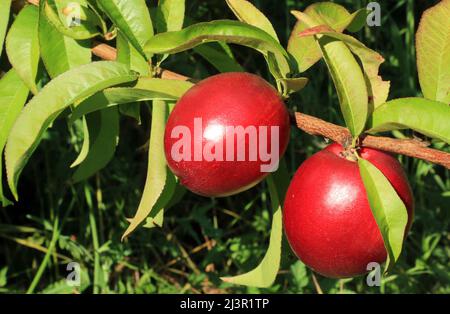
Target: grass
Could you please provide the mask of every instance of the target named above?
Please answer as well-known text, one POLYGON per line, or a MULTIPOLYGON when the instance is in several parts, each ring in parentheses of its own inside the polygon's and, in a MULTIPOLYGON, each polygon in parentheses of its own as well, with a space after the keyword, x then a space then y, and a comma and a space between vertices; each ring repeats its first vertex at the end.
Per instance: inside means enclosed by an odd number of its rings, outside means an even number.
MULTIPOLYGON (((168 210, 163 228, 150 230, 141 228, 122 243, 120 238, 127 225, 125 218, 132 216, 138 205, 146 174, 146 151, 141 148, 147 140, 150 110, 142 108, 142 126, 125 117, 121 125, 121 136, 115 159, 95 177, 86 182, 74 185, 69 182, 70 174, 68 166, 76 155, 74 147, 80 144, 79 128, 69 128, 63 119, 56 122, 24 171, 20 188, 21 202, 14 206, 0 209, 0 293, 16 292, 165 293, 238 292, 311 293, 450 293, 449 253, 449 216, 450 178, 448 170, 406 157, 400 157, 413 188, 416 202, 416 217, 399 263, 391 274, 383 278, 381 287, 367 287, 364 278, 332 280, 315 275, 286 250, 281 271, 274 286, 269 289, 237 287, 221 282, 219 277, 244 272, 255 266, 261 259, 267 246, 270 229, 270 210, 267 187, 264 183, 237 196, 220 199, 209 199, 186 193, 183 199, 168 210), (64 280, 67 275, 66 265, 70 260, 80 263, 82 270, 82 288, 67 287, 64 280)), ((381 52, 387 61, 382 67, 383 76, 392 82, 390 98, 420 95, 414 56, 414 35, 421 13, 437 1, 382 1, 382 26, 365 29, 355 35, 367 45, 381 52)), ((311 80, 307 88, 287 102, 291 108, 340 124, 344 122, 338 108, 337 97, 325 67, 320 63, 305 73, 311 80)), ((294 21, 289 12, 293 9, 303 9, 313 1, 254 1, 269 16, 285 45, 294 21)), ((286 157, 291 175, 304 159, 326 145, 325 140, 294 130, 286 157)), ((182 73, 201 78, 216 72, 197 54, 181 53, 168 59, 167 67, 182 73)), ((233 17, 223 1, 195 1, 188 1, 187 16, 198 21, 233 17)), ((261 66, 263 59, 251 50, 232 46, 234 53, 246 70, 269 78, 267 69, 261 66)), ((352 11, 368 3, 361 1, 337 1, 352 11)), ((405 136, 397 131, 394 136, 405 136)))

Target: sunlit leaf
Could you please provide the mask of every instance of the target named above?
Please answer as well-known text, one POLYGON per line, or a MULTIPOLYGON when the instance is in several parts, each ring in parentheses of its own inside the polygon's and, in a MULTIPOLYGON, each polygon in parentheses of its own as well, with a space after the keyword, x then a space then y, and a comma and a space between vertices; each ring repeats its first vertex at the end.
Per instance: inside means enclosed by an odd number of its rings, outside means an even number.
POLYGON ((21 111, 29 93, 29 89, 20 78, 14 69, 12 69, 0 79, 0 202, 2 206, 6 206, 10 203, 3 194, 2 175, 2 161, 3 149, 11 129, 20 112, 21 111))
POLYGON ((321 34, 343 41, 360 60, 364 71, 364 76, 366 81, 370 104, 375 108, 386 102, 389 93, 390 83, 389 81, 384 81, 378 73, 380 65, 386 60, 378 53, 370 49, 353 37, 348 35, 336 32, 326 25, 323 25, 307 29, 299 34, 300 37, 321 34))
POLYGON ((151 126, 148 159, 147 174, 146 181, 142 197, 139 206, 135 215, 130 222, 129 226, 122 236, 122 239, 126 237, 132 232, 150 215, 154 218, 153 223, 162 224, 163 218, 163 208, 155 205, 161 197, 165 186, 168 180, 168 169, 164 151, 164 133, 168 109, 167 105, 161 101, 154 101, 152 111, 152 121, 151 126))
POLYGON ((443 0, 423 13, 416 35, 417 64, 420 84, 425 97, 429 99, 450 103, 450 0, 443 0))
POLYGON ((75 107, 70 119, 71 123, 86 114, 109 107, 128 103, 152 100, 178 100, 187 90, 193 86, 192 83, 185 81, 158 79, 147 77, 142 77, 131 87, 119 87, 109 88, 93 95, 85 100, 75 107))
POLYGON ((277 188, 271 175, 267 179, 273 212, 272 221, 272 227, 270 235, 270 240, 268 249, 261 263, 254 269, 247 273, 231 277, 222 277, 221 279, 226 282, 236 284, 257 287, 270 287, 275 280, 280 266, 281 255, 282 231, 282 212, 280 199, 277 188))
POLYGON ((293 55, 297 62, 299 71, 304 72, 320 60, 322 56, 320 48, 315 40, 311 37, 302 37, 298 36, 299 33, 311 27, 322 25, 327 25, 337 32, 341 33, 346 29, 353 31, 357 31, 364 25, 367 14, 367 9, 361 9, 351 14, 342 6, 338 4, 330 2, 319 2, 311 5, 306 8, 304 12, 294 11, 298 20, 293 29, 289 38, 287 50, 293 55))
POLYGON ((369 123, 369 128, 368 132, 372 133, 402 129, 412 129, 427 136, 438 139, 450 144, 450 129, 449 125, 450 117, 450 106, 447 104, 422 98, 400 98, 388 102, 377 108, 373 113, 369 123))
POLYGON ((143 50, 143 46, 154 33, 149 11, 144 0, 111 0, 109 1, 97 1, 99 5, 121 32, 141 55, 145 57, 143 50))
POLYGON ((408 217, 406 206, 400 198, 397 193, 388 180, 381 171, 368 161, 361 158, 358 161, 360 173, 364 184, 371 209, 383 238, 384 244, 388 253, 388 258, 386 270, 390 270, 400 256, 402 249, 408 217))
POLYGON ((19 75, 31 91, 35 94, 39 91, 36 84, 36 77, 38 68, 39 58, 38 22, 39 18, 39 11, 37 7, 30 5, 28 5, 21 10, 14 21, 8 33, 6 40, 6 49, 9 60, 19 75))
POLYGON ((5 1, 0 1, 0 58, 2 53, 4 40, 9 20, 10 11, 11 5, 11 0, 3 0, 5 1))
POLYGON ((41 56, 47 71, 52 78, 56 77, 58 75, 78 66, 89 63, 91 60, 90 41, 78 41, 72 38, 66 36, 61 33, 51 24, 49 22, 43 11, 44 6, 40 6, 39 29, 39 43, 41 56))
POLYGON ((287 53, 281 45, 271 36, 257 27, 237 21, 225 20, 215 20, 217 21, 199 23, 187 27, 179 31, 157 34, 148 41, 144 49, 147 54, 172 54, 190 49, 207 42, 213 42, 220 41, 228 43, 233 43, 253 48, 261 52, 267 59, 270 53, 276 56, 277 66, 285 72, 290 72, 286 68, 289 57, 287 53))
POLYGON ((136 74, 130 73, 127 67, 119 63, 108 61, 100 61, 81 66, 62 74, 50 82, 43 88, 41 92, 32 99, 21 113, 15 123, 9 136, 5 151, 5 156, 8 179, 8 183, 12 192, 16 199, 18 198, 17 191, 17 184, 21 171, 39 143, 43 134, 50 124, 61 112, 72 104, 110 86, 132 81, 136 79, 136 74))
POLYGON ((278 41, 278 37, 271 23, 267 17, 250 2, 246 0, 226 0, 228 5, 240 21, 244 22, 257 27, 263 30, 269 34, 278 41))
POLYGON ((219 71, 223 73, 226 72, 243 72, 244 70, 240 65, 234 58, 231 54, 231 57, 223 48, 223 46, 217 43, 209 43, 207 44, 199 45, 192 50, 200 55, 219 71))

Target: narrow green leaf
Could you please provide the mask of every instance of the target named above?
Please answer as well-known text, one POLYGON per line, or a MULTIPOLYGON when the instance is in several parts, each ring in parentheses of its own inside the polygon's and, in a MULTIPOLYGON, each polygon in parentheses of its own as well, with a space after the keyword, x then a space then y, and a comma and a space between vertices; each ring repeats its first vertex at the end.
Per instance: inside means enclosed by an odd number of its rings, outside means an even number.
POLYGON ((86 179, 93 175, 106 166, 113 157, 116 149, 119 133, 119 116, 117 107, 110 107, 86 116, 86 120, 89 131, 88 133, 89 139, 89 148, 87 156, 77 168, 72 177, 74 182, 78 182, 86 179))
POLYGON ((366 85, 362 71, 359 65, 347 46, 342 42, 323 35, 318 41, 325 61, 327 65, 334 83, 338 95, 340 106, 346 125, 349 129, 353 137, 357 137, 364 129, 368 114, 368 95, 366 85))
POLYGON ((450 144, 450 129, 449 125, 450 117, 450 106, 447 104, 422 98, 400 98, 388 102, 377 108, 373 113, 369 122, 369 133, 388 131, 400 129, 412 129, 427 136, 438 139, 450 144))
POLYGON ((244 274, 232 277, 222 277, 221 279, 226 282, 236 284, 263 288, 271 286, 275 280, 280 266, 281 254, 282 232, 282 212, 279 194, 277 188, 271 175, 267 179, 273 212, 272 223, 269 246, 267 251, 262 261, 256 268, 249 272, 244 274))
POLYGON ((70 168, 76 167, 77 166, 83 162, 86 158, 89 152, 90 142, 89 130, 86 119, 85 117, 82 118, 83 130, 83 143, 81 148, 77 157, 74 161, 70 166, 70 168))
MULTIPOLYGON (((260 52, 267 58, 270 52, 277 56, 277 60, 284 58, 285 62, 290 58, 282 46, 271 36, 257 27, 237 21, 225 20, 217 20, 210 22, 205 22, 192 25, 179 31, 157 34, 148 41, 144 48, 145 52, 149 54, 164 54, 168 53, 172 54, 190 49, 204 43, 218 41, 238 44, 256 49, 260 52)), ((284 66, 280 62, 277 66, 284 66)))
POLYGON ((39 143, 44 132, 55 118, 65 109, 74 103, 108 87, 127 82, 130 82, 136 79, 136 74, 130 73, 126 66, 119 63, 107 61, 103 61, 81 66, 60 75, 45 86, 40 93, 33 98, 21 113, 13 127, 7 142, 5 153, 6 165, 9 186, 16 199, 18 198, 17 191, 17 184, 21 171, 39 143))
POLYGON ((50 23, 45 15, 44 6, 40 6, 39 29, 39 43, 41 56, 47 71, 52 78, 53 78, 71 69, 81 65, 89 63, 91 60, 90 41, 78 41, 66 36, 61 33, 50 23))
POLYGON ((185 0, 158 0, 158 6, 156 10, 156 27, 158 32, 177 31, 182 29, 184 20, 185 10, 185 0))
POLYGON ((11 0, 2 0, 4 1, 0 1, 0 58, 2 53, 4 40, 9 20, 10 11, 11 5, 11 0))
POLYGON ((363 68, 371 107, 375 108, 386 102, 389 93, 390 85, 390 81, 384 81, 378 73, 380 65, 386 60, 378 53, 370 49, 353 37, 348 35, 336 32, 326 25, 319 26, 307 29, 298 34, 300 37, 307 36, 311 36, 319 34, 337 39, 345 43, 355 55, 357 55, 361 62, 363 68))
POLYGON ((75 107, 70 118, 70 124, 84 115, 94 111, 117 105, 151 100, 178 100, 187 90, 193 86, 192 83, 185 81, 158 79, 148 77, 144 77, 139 79, 133 87, 119 87, 109 88, 91 96, 75 107))
POLYGON ((0 201, 2 206, 6 206, 10 203, 3 194, 2 177, 2 161, 3 149, 10 131, 22 108, 27 98, 29 91, 27 87, 18 75, 14 69, 12 69, 2 77, 0 81, 0 201))
POLYGON ((223 49, 222 45, 215 43, 204 44, 193 48, 194 52, 198 53, 200 55, 206 60, 220 72, 224 73, 225 72, 243 72, 244 70, 238 62, 223 49))
POLYGON ((416 35, 417 64, 418 70, 419 80, 424 96, 429 99, 450 103, 450 7, 450 0, 443 0, 423 13, 416 35))
POLYGON ((257 27, 263 30, 270 35, 279 42, 279 40, 275 30, 274 30, 273 26, 266 16, 259 10, 250 2, 246 0, 226 0, 228 5, 239 20, 246 23, 257 27))
POLYGON ((40 6, 43 6, 43 11, 50 24, 56 28, 60 33, 68 37, 78 40, 82 40, 92 38, 100 34, 96 27, 97 25, 103 27, 104 22, 101 19, 95 12, 90 11, 88 2, 85 0, 58 0, 60 1, 52 0, 41 0, 42 2, 40 6), (74 9, 73 16, 77 15, 78 20, 74 21, 70 17, 63 14, 66 8, 74 9))
POLYGON ((320 60, 322 56, 319 46, 314 38, 310 37, 298 37, 299 33, 309 28, 321 25, 326 25, 330 27, 336 32, 341 33, 346 29, 353 31, 357 31, 364 25, 367 14, 367 10, 363 9, 357 11, 351 14, 341 5, 330 2, 319 2, 308 6, 304 12, 296 11, 292 11, 298 20, 293 29, 289 39, 287 49, 297 61, 299 71, 304 72, 320 60))
POLYGON ((10 62, 24 82, 35 95, 38 91, 36 84, 36 78, 39 60, 39 49, 38 30, 39 12, 38 8, 32 5, 28 5, 21 10, 14 21, 10 29, 6 39, 6 50, 10 62))
POLYGON ((360 173, 364 184, 371 209, 378 226, 382 235, 386 249, 388 253, 388 260, 386 266, 386 270, 390 270, 398 259, 401 253, 408 218, 407 209, 395 190, 381 171, 368 161, 361 158, 358 161, 360 173))
POLYGON ((162 223, 162 218, 163 212, 162 208, 155 208, 155 205, 162 194, 168 178, 168 169, 164 152, 164 133, 168 109, 167 104, 159 101, 154 101, 152 111, 152 118, 148 158, 147 177, 142 197, 139 206, 135 215, 130 222, 129 226, 122 236, 122 239, 126 237, 138 227, 151 213, 154 218, 158 217, 159 223, 162 223))
POLYGON ((154 33, 149 11, 144 0, 112 0, 108 1, 96 1, 99 5, 124 36, 127 38, 130 43, 142 56, 146 57, 143 48, 144 44, 152 37, 154 33))

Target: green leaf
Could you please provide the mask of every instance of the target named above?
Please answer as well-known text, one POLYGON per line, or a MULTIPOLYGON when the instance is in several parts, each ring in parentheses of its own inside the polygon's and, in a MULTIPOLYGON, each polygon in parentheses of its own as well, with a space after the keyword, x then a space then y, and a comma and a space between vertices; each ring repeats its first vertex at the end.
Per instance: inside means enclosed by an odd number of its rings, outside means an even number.
POLYGON ((315 39, 311 37, 299 37, 298 34, 303 31, 314 26, 327 25, 337 32, 341 33, 347 28, 352 31, 356 31, 364 25, 367 14, 367 10, 363 9, 357 11, 351 14, 342 6, 331 2, 319 2, 308 6, 304 12, 296 11, 292 11, 298 20, 293 29, 289 39, 287 49, 297 61, 299 71, 304 72, 320 60, 322 56, 320 49, 315 39))
POLYGON ((263 288, 270 287, 274 282, 280 266, 281 255, 282 231, 282 211, 280 199, 276 185, 272 176, 268 176, 267 180, 273 210, 272 225, 269 246, 267 251, 262 261, 256 268, 249 272, 244 274, 232 277, 222 277, 221 279, 226 282, 236 284, 263 288))
POLYGON ((87 156, 81 163, 73 175, 73 181, 78 182, 86 179, 93 175, 106 166, 113 157, 116 149, 119 133, 119 116, 117 107, 110 107, 86 116, 86 120, 89 131, 88 133, 89 139, 89 148, 87 156))
POLYGON ((450 1, 444 0, 424 12, 421 19, 416 35, 417 65, 420 85, 423 93, 426 98, 433 100, 441 101, 445 103, 450 103, 450 22, 450 1))
POLYGON ((263 30, 270 35, 279 42, 279 40, 275 30, 274 30, 273 26, 266 16, 259 10, 250 2, 245 0, 226 0, 227 4, 239 20, 246 23, 257 27, 263 30))
POLYGON ((70 168, 76 167, 77 166, 83 162, 86 158, 89 152, 90 143, 89 130, 86 119, 86 117, 83 117, 82 121, 83 127, 83 143, 81 148, 77 157, 74 161, 70 166, 70 168))
POLYGON ((12 69, 2 77, 0 81, 0 199, 2 206, 6 206, 10 203, 3 194, 2 177, 2 157, 3 149, 10 131, 22 108, 27 98, 29 91, 27 87, 18 75, 14 69, 12 69))
POLYGON ((46 69, 50 76, 53 78, 75 67, 91 62, 91 54, 89 41, 78 41, 66 36, 61 33, 51 24, 49 22, 44 12, 44 6, 40 6, 39 29, 39 43, 41 56, 46 69))
POLYGON ((332 77, 338 95, 340 106, 346 125, 349 129, 353 137, 357 137, 364 129, 368 114, 368 95, 364 78, 361 68, 347 46, 342 42, 323 35, 318 41, 325 61, 332 77))
POLYGON ((16 199, 18 198, 17 191, 17 183, 21 172, 27 161, 38 145, 44 132, 52 122, 61 112, 72 104, 85 98, 98 91, 108 87, 123 83, 132 81, 136 79, 136 74, 130 73, 126 66, 116 62, 106 61, 101 61, 78 67, 72 70, 67 71, 48 83, 39 94, 34 97, 28 104, 19 116, 11 131, 5 150, 6 167, 8 176, 8 182, 11 190, 16 199))
POLYGON ((164 134, 167 115, 168 111, 168 105, 164 102, 158 101, 154 101, 152 111, 152 121, 151 125, 147 173, 146 181, 142 197, 139 206, 135 215, 131 220, 129 226, 122 236, 122 239, 126 237, 132 232, 150 215, 156 219, 153 223, 162 223, 162 218, 163 212, 162 207, 155 207, 162 194, 168 178, 168 169, 165 157, 164 148, 164 134))
POLYGON ((408 217, 407 211, 406 207, 388 180, 381 171, 368 161, 361 158, 358 161, 360 173, 364 184, 371 209, 383 238, 384 244, 388 253, 388 260, 386 266, 386 270, 390 270, 398 259, 401 253, 408 217))
POLYGON ((104 28, 104 23, 96 13, 89 10, 89 3, 85 0, 61 0, 57 1, 53 0, 42 0, 43 11, 50 24, 56 28, 61 34, 77 40, 82 40, 92 38, 100 34, 96 27, 98 25, 104 28), (79 18, 76 25, 69 16, 64 16, 63 10, 68 7, 76 10, 74 14, 79 14, 79 18))
POLYGON ((305 87, 308 82, 308 78, 299 77, 301 78, 290 78, 278 79, 278 80, 283 88, 283 94, 284 96, 288 96, 290 94, 297 92, 301 90, 305 87))
POLYGON ((122 115, 133 118, 134 119, 139 123, 137 124, 141 124, 141 115, 140 117, 141 112, 140 105, 138 102, 135 102, 133 103, 120 104, 119 107, 119 111, 122 115))
POLYGON ((148 76, 150 73, 150 66, 142 55, 129 43, 124 35, 119 31, 117 38, 117 57, 116 61, 127 65, 131 70, 135 71, 144 76, 148 76))
POLYGON ((369 123, 369 128, 368 132, 372 133, 402 129, 412 129, 427 136, 438 139, 450 144, 450 129, 449 125, 450 117, 450 107, 448 104, 421 98, 403 98, 390 101, 377 108, 373 113, 369 123))
POLYGON ((86 114, 109 107, 128 103, 152 100, 178 100, 187 90, 193 86, 192 83, 185 81, 158 79, 147 77, 141 77, 133 87, 118 87, 106 89, 90 97, 75 107, 70 118, 70 123, 72 123, 79 118, 86 114))
POLYGON ((2 53, 4 40, 9 20, 10 11, 11 5, 11 0, 3 0, 5 1, 0 1, 0 58, 2 53))
POLYGON ((112 0, 108 1, 96 1, 106 14, 117 27, 122 34, 127 38, 130 43, 142 56, 146 57, 143 48, 144 44, 152 37, 154 33, 149 11, 144 0, 112 0))
MULTIPOLYGON (((273 53, 276 57, 277 61, 283 60, 287 63, 289 56, 282 46, 271 36, 257 27, 237 21, 225 20, 218 20, 210 22, 205 22, 192 25, 179 31, 157 34, 148 41, 144 48, 145 52, 151 54, 164 54, 168 53, 172 54, 190 49, 204 43, 218 41, 238 44, 256 49, 268 58, 269 53, 273 53)), ((284 66, 279 61, 278 66, 284 66)))
POLYGON ((378 75, 379 67, 385 60, 380 54, 370 49, 353 37, 348 35, 336 32, 326 25, 319 26, 307 29, 298 34, 300 37, 307 36, 311 36, 319 34, 337 39, 345 43, 355 55, 357 55, 363 67, 370 103, 373 109, 386 102, 389 93, 390 85, 390 81, 383 81, 382 77, 378 75))
POLYGON ((244 70, 239 63, 235 60, 233 56, 223 49, 223 46, 218 43, 208 43, 196 47, 192 50, 200 55, 206 60, 220 72, 243 72, 244 70))
POLYGON ((10 62, 30 90, 35 94, 39 91, 35 83, 39 62, 39 51, 38 28, 39 12, 37 7, 30 5, 26 6, 20 11, 10 29, 6 39, 6 50, 10 62))
POLYGON ((156 10, 156 27, 158 32, 177 31, 182 29, 184 20, 185 10, 185 0, 158 0, 158 6, 156 10))

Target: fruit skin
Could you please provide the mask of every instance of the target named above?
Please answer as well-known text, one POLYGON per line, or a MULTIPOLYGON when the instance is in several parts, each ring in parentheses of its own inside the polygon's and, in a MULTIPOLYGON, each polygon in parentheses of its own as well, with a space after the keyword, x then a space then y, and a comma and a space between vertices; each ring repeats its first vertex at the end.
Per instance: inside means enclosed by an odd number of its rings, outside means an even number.
MULTIPOLYGON (((298 169, 288 189, 285 200, 283 217, 286 234, 291 247, 299 259, 315 271, 327 277, 336 278, 354 277, 366 273, 367 264, 371 262, 383 263, 387 257, 382 237, 372 213, 369 204, 357 163, 344 158, 340 154, 343 150, 341 145, 334 143, 306 160, 298 169)), ((414 212, 413 196, 405 174, 399 162, 392 156, 384 152, 368 148, 362 148, 359 155, 373 164, 385 175, 406 205, 408 212, 408 222, 405 234, 409 231, 413 218, 414 212)))
MULTIPOLYGON (((234 161, 193 161, 194 145, 191 146, 191 161, 175 161, 171 155, 171 147, 178 139, 171 138, 171 131, 178 125, 188 126, 191 132, 194 133, 194 118, 202 118, 203 131, 210 125, 229 126, 240 126, 245 127, 253 125, 257 128, 261 126, 279 126, 279 148, 280 158, 286 150, 289 138, 290 128, 289 114, 276 89, 260 77, 249 73, 225 73, 212 76, 196 84, 181 97, 170 115, 166 126, 164 142, 165 153, 169 167, 180 180, 183 185, 193 192, 205 196, 225 196, 235 194, 252 187, 261 181, 269 173, 261 172, 259 154, 257 161, 248 161, 248 152, 245 161, 236 161, 237 145, 236 137, 234 143, 235 151, 234 161)), ((202 137, 202 148, 212 140, 202 137)), ((248 137, 245 146, 248 151, 248 137)), ((269 139, 271 132, 267 133, 269 139)), ((218 139, 224 139, 224 135, 218 139)), ((271 146, 269 142, 269 152, 271 146)))

